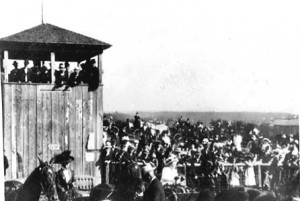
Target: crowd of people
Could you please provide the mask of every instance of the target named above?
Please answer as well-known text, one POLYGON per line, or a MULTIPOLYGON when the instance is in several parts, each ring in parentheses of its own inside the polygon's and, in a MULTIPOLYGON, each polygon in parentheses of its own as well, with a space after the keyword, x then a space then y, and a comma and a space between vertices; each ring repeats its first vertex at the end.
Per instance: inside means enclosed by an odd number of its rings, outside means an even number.
POLYGON ((261 187, 265 190, 270 190, 279 193, 281 187, 285 186, 284 190, 286 194, 295 192, 296 185, 289 185, 291 181, 299 180, 299 146, 298 135, 288 134, 282 134, 280 138, 272 139, 265 138, 261 132, 256 128, 247 131, 242 127, 238 127, 227 122, 219 121, 207 126, 200 122, 195 123, 191 123, 189 119, 183 120, 181 116, 168 130, 162 131, 156 130, 148 126, 147 123, 142 121, 137 112, 132 123, 129 119, 124 123, 120 123, 114 122, 112 117, 109 118, 105 117, 103 124, 107 135, 105 145, 101 151, 100 158, 98 162, 102 177, 102 182, 107 182, 108 176, 111 183, 114 183, 114 174, 113 165, 110 165, 109 175, 106 174, 108 164, 115 162, 119 163, 131 161, 136 161, 142 164, 149 163, 155 168, 155 174, 164 186, 173 185, 180 185, 187 186, 197 189, 201 189, 208 188, 213 191, 218 192, 233 187, 242 186, 254 188, 261 187), (260 167, 261 172, 259 176, 258 166, 260 167), (260 177, 260 184, 258 177, 260 177))
POLYGON ((14 69, 11 70, 8 77, 8 81, 11 82, 30 83, 51 83, 51 69, 47 68, 44 64, 42 67, 39 61, 34 61, 33 63, 33 67, 29 67, 29 60, 24 60, 24 66, 20 68, 18 68, 18 62, 16 61, 13 62, 14 69))
MULTIPOLYGON (((69 62, 60 63, 58 68, 54 72, 54 77, 55 77, 53 90, 65 86, 64 90, 68 90, 70 87, 74 87, 81 84, 88 84, 88 90, 93 91, 97 89, 100 83, 99 76, 99 70, 94 59, 92 59, 80 64, 80 67, 77 66, 71 71, 69 62)), ((46 65, 41 65, 41 61, 33 61, 33 67, 29 67, 29 60, 24 60, 24 66, 20 68, 18 66, 18 62, 16 61, 13 62, 14 69, 11 70, 8 76, 8 82, 29 83, 51 83, 52 81, 51 72, 51 68, 46 67, 46 65)))

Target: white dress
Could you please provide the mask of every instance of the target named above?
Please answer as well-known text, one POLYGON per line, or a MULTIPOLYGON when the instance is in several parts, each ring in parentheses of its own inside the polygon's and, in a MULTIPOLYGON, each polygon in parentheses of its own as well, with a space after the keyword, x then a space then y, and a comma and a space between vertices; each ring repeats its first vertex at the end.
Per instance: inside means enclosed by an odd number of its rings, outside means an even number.
POLYGON ((178 177, 178 173, 176 168, 166 167, 164 167, 162 171, 162 175, 161 180, 162 185, 168 184, 170 185, 174 184, 175 180, 175 177, 178 177))
POLYGON ((241 142, 242 144, 242 136, 240 135, 234 135, 233 140, 233 142, 236 147, 237 151, 242 151, 241 142))
POLYGON ((236 186, 240 186, 240 180, 239 182, 240 178, 240 177, 238 173, 239 172, 237 172, 233 170, 230 174, 229 185, 233 187, 236 186))
POLYGON ((255 186, 256 184, 255 176, 254 167, 252 162, 245 162, 246 166, 245 173, 245 186, 255 186))

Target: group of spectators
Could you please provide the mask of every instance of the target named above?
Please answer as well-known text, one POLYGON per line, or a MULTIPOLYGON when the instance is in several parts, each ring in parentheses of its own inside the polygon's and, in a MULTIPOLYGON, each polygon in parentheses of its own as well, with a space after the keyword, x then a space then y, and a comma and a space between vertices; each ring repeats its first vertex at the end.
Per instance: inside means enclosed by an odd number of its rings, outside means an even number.
MULTIPOLYGON (((80 63, 80 67, 75 67, 72 71, 70 68, 70 64, 66 61, 64 64, 60 63, 58 68, 54 72, 54 77, 55 77, 53 90, 65 86, 64 90, 68 90, 69 87, 74 87, 81 84, 88 84, 88 90, 93 91, 97 89, 100 83, 99 76, 99 70, 94 59, 85 61, 87 62, 80 63)), ((41 65, 41 61, 33 61, 33 67, 28 67, 30 61, 26 60, 24 62, 24 66, 18 69, 18 62, 16 61, 13 62, 14 69, 9 73, 8 80, 9 82, 30 83, 51 83, 52 80, 51 75, 51 69, 46 67, 45 65, 41 65)))
MULTIPOLYGON (((143 126, 143 123, 137 112, 132 124, 128 119, 125 123, 119 124, 113 121, 113 118, 105 118, 104 123, 107 133, 105 145, 101 151, 99 163, 102 177, 102 182, 106 182, 106 169, 108 162, 136 161, 142 163, 150 163, 156 168, 155 173, 163 185, 186 185, 193 188, 209 188, 215 192, 219 192, 229 187, 242 186, 251 187, 261 187, 266 190, 270 190, 279 191, 280 186, 288 186, 292 180, 299 176, 299 142, 297 136, 290 134, 282 134, 280 138, 272 139, 265 138, 256 127, 246 132, 244 128, 238 128, 230 124, 224 125, 221 120, 213 125, 207 126, 200 122, 193 124, 189 119, 183 120, 181 116, 168 131, 159 132, 157 129, 154 133, 148 126, 143 126), (259 186, 258 177, 258 165, 260 165, 261 171, 261 182, 259 186)), ((113 170, 110 171, 109 179, 113 179, 113 170)), ((293 187, 291 186, 285 192, 291 192, 293 187)))
POLYGON ((14 69, 11 70, 8 77, 8 81, 11 82, 31 83, 51 83, 51 69, 48 69, 44 64, 42 67, 39 61, 34 61, 33 63, 33 67, 29 68, 28 65, 29 65, 29 61, 28 60, 24 60, 24 66, 20 68, 18 68, 18 62, 16 61, 13 62, 14 69))

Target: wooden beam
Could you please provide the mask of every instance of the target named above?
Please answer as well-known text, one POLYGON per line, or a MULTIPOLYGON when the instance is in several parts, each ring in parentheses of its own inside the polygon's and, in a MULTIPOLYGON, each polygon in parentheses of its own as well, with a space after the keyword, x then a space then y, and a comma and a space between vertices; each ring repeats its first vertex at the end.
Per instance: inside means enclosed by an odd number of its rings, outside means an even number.
POLYGON ((4 52, 3 65, 5 78, 4 81, 7 82, 8 82, 8 73, 9 75, 8 68, 8 51, 5 50, 4 52))
POLYGON ((55 53, 53 52, 51 52, 50 58, 51 62, 50 60, 51 66, 51 83, 54 83, 55 79, 54 73, 55 71, 55 53))
MULTIPOLYGON (((4 134, 3 115, 4 115, 2 106, 3 100, 2 102, 3 97, 2 90, 2 81, 3 83, 2 77, 2 73, 1 71, 0 82, 1 86, 0 87, 0 95, 1 93, 0 102, 0 113, 1 111, 0 120, 0 130, 1 128, 0 135, 0 142, 1 146, 0 151, 0 170, 0 175, 4 175, 4 165, 1 164, 4 164, 3 157, 1 157, 5 154, 3 153, 4 141, 4 134)), ((0 200, 5 200, 4 183, 5 182, 0 182, 0 200)), ((3 62, 0 62, 0 66, 1 64, 3 62)), ((1 65, 0 67, 2 67, 1 65)))
POLYGON ((1 77, 0 81, 2 82, 0 82, 1 84, 4 80, 4 69, 2 72, 3 64, 3 57, 0 51, 0 65, 1 73, 1 77))
POLYGON ((103 72, 102 63, 102 54, 99 54, 97 57, 99 72, 99 77, 100 75, 99 80, 99 84, 102 84, 102 76, 103 72))

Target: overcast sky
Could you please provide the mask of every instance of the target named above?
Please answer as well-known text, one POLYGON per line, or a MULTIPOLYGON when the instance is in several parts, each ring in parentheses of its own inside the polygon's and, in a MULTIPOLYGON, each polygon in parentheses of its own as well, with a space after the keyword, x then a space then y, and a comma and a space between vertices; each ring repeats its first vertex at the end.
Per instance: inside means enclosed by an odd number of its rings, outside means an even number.
MULTIPOLYGON (((133 111, 150 110, 161 111, 247 111, 270 112, 285 112, 298 113, 299 109, 300 19, 300 5, 299 1, 255 0, 248 1, 232 0, 209 1, 193 0, 125 0, 44 0, 44 22, 48 23, 86 35, 114 45, 103 53, 104 81, 104 111, 133 111)), ((1 0, 0 25, 0 38, 4 37, 41 24, 41 0, 1 0)))

